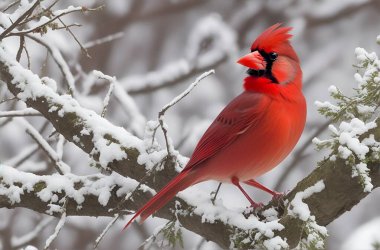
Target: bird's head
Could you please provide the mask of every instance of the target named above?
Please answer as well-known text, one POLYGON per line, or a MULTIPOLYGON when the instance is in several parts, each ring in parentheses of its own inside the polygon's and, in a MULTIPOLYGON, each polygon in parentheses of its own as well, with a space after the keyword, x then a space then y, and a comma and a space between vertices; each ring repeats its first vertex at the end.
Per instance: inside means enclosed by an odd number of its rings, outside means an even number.
POLYGON ((290 44, 289 39, 293 36, 288 32, 293 28, 289 27, 280 27, 282 24, 275 24, 263 32, 252 44, 250 53, 240 58, 237 62, 249 68, 247 72, 249 76, 246 80, 245 86, 247 90, 247 82, 258 82, 263 84, 286 85, 293 83, 300 86, 301 84, 301 77, 302 73, 299 64, 299 60, 294 50, 290 44))

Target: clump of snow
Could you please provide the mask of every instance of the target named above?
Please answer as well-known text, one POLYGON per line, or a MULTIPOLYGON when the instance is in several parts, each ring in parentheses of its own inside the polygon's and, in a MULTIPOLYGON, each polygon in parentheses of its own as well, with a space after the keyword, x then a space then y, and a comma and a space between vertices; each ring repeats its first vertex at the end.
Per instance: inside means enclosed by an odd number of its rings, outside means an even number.
POLYGON ((359 176, 365 192, 370 192, 372 189, 371 179, 368 174, 367 162, 370 157, 379 157, 373 153, 380 152, 380 143, 376 141, 372 135, 367 135, 367 139, 362 136, 372 129, 376 128, 377 124, 374 120, 375 114, 379 104, 374 101, 379 99, 378 92, 376 84, 379 77, 380 62, 375 52, 369 53, 364 48, 356 48, 355 53, 358 63, 358 67, 362 68, 363 73, 358 72, 354 74, 354 78, 358 85, 358 89, 355 89, 356 94, 352 97, 346 97, 334 86, 329 86, 329 91, 332 97, 336 99, 338 103, 334 105, 329 102, 315 102, 321 113, 328 117, 332 117, 335 121, 341 121, 338 128, 332 125, 328 128, 333 134, 331 138, 323 140, 314 137, 313 142, 319 148, 328 147, 337 151, 337 155, 330 156, 330 160, 335 160, 337 156, 348 161, 345 161, 352 166, 353 177, 359 176), (371 94, 371 99, 366 98, 371 94))
POLYGON ((277 236, 266 240, 264 240, 263 245, 267 248, 265 249, 272 250, 278 250, 285 249, 289 247, 288 245, 281 237, 277 236))
POLYGON ((337 112, 339 111, 339 107, 338 107, 327 101, 321 102, 319 101, 315 101, 315 105, 319 108, 327 108, 331 110, 333 112, 337 112))
POLYGON ((81 6, 68 6, 67 8, 59 10, 53 11, 52 13, 54 16, 58 16, 63 14, 72 12, 76 11, 80 11, 84 8, 81 6))
MULTIPOLYGON (((107 176, 101 174, 97 174, 88 176, 78 176, 71 174, 59 175, 57 174, 40 176, 29 173, 25 173, 8 166, 0 165, 0 175, 2 179, 0 183, 0 195, 6 195, 12 204, 17 203, 21 201, 21 196, 26 192, 37 192, 37 196, 44 202, 49 202, 56 203, 57 201, 57 194, 65 193, 66 197, 74 200, 78 206, 84 202, 87 195, 93 195, 98 197, 98 202, 103 206, 107 205, 112 194, 112 190, 117 186, 118 187, 117 196, 122 197, 136 189, 140 183, 132 179, 126 178, 114 172, 107 176)), ((50 204, 49 212, 55 212, 60 211, 61 207, 56 204, 50 204)), ((148 187, 141 184, 140 190, 145 191, 154 192, 148 187)), ((60 204, 62 201, 58 201, 60 204)))
POLYGON ((156 121, 149 121, 146 123, 144 137, 143 143, 144 142, 145 151, 140 154, 138 158, 138 163, 142 165, 145 165, 146 170, 150 170, 164 159, 167 155, 167 153, 166 149, 161 149, 160 151, 160 147, 158 143, 155 138, 155 134, 157 130, 159 127, 159 122, 155 120, 156 121))
MULTIPOLYGON (((202 217, 202 223, 213 223, 217 220, 222 221, 223 223, 238 227, 240 229, 247 231, 252 230, 256 230, 257 241, 258 239, 265 236, 266 244, 272 247, 271 249, 280 249, 288 246, 285 240, 278 237, 274 237, 274 231, 281 231, 285 227, 279 223, 279 219, 272 220, 265 222, 253 215, 251 215, 248 219, 243 216, 243 210, 237 211, 229 210, 225 208, 220 200, 216 200, 215 205, 211 200, 209 195, 197 190, 197 186, 193 186, 177 194, 180 197, 190 205, 194 206, 196 208, 191 212, 202 217)), ((271 209, 266 212, 268 216, 274 216, 274 213, 271 209)))
POLYGON ((365 123, 357 118, 353 118, 349 123, 345 122, 342 122, 339 127, 339 143, 342 145, 346 145, 348 149, 354 153, 359 159, 363 160, 368 152, 369 152, 369 148, 359 141, 359 136, 363 134, 369 130, 376 127, 376 123, 374 122, 365 123))
POLYGON ((31 245, 29 245, 25 247, 24 250, 39 250, 37 248, 31 245))
MULTIPOLYGON (((314 138, 312 142, 319 146, 323 145, 337 143, 339 145, 337 149, 338 155, 341 159, 349 160, 355 159, 354 156, 358 158, 361 162, 352 165, 352 177, 360 176, 360 182, 363 186, 365 192, 370 192, 373 187, 367 166, 365 160, 371 150, 379 153, 380 143, 375 140, 373 135, 369 135, 369 138, 359 139, 362 135, 377 126, 376 122, 371 122, 365 123, 361 120, 357 118, 353 118, 350 122, 341 122, 338 129, 334 126, 330 124, 329 129, 334 133, 335 137, 331 139, 321 140, 314 138)), ((329 159, 335 160, 336 156, 332 155, 329 159)))
POLYGON ((330 94, 334 94, 338 93, 338 90, 336 86, 335 85, 331 85, 328 89, 328 91, 330 94))
POLYGON ((373 188, 373 184, 371 183, 371 179, 368 174, 369 172, 369 170, 366 163, 361 162, 361 163, 355 165, 352 170, 352 177, 357 177, 357 176, 361 177, 361 181, 364 187, 364 192, 371 192, 373 188))
POLYGON ((37 0, 34 0, 30 2, 27 0, 21 0, 18 6, 12 14, 8 14, 4 12, 0 12, 0 33, 5 29, 12 25, 14 21, 15 21, 20 17, 29 9, 34 5, 37 0))
POLYGON ((312 194, 317 193, 322 191, 325 187, 323 180, 321 180, 317 182, 317 183, 301 192, 298 192, 290 203, 290 207, 288 210, 289 214, 297 217, 304 221, 307 221, 310 217, 310 211, 307 204, 303 202, 303 200, 311 196, 312 194))
POLYGON ((267 221, 272 221, 278 219, 278 212, 272 207, 267 209, 262 212, 262 215, 265 216, 265 217, 267 221))
POLYGON ((320 192, 326 187, 322 179, 315 184, 313 186, 309 187, 303 191, 297 193, 294 198, 289 204, 288 210, 288 214, 299 218, 305 222, 305 229, 307 232, 307 238, 301 240, 300 244, 308 248, 313 245, 316 249, 324 249, 324 239, 327 235, 327 230, 325 227, 321 226, 316 223, 315 216, 311 215, 309 208, 307 204, 302 201, 315 193, 320 192))
MULTIPOLYGON (((30 99, 34 100, 40 97, 47 99, 51 104, 52 107, 58 107, 59 115, 63 117, 67 114, 75 114, 78 120, 78 123, 92 133, 92 141, 94 146, 93 153, 98 154, 101 166, 106 168, 108 164, 116 160, 126 159, 128 156, 125 149, 134 148, 141 152, 145 151, 141 140, 127 132, 124 128, 115 126, 108 121, 102 118, 93 111, 81 107, 78 102, 69 95, 58 95, 53 89, 42 83, 41 79, 30 71, 24 68, 7 53, 5 47, 0 47, 0 61, 7 66, 9 72, 13 78, 11 83, 22 91, 16 96, 23 101, 30 99)), ((74 135, 73 139, 78 145, 81 140, 80 134, 74 135)), ((51 79, 50 81, 55 81, 51 79)))
POLYGON ((362 114, 370 114, 374 112, 375 111, 375 107, 371 106, 363 105, 364 104, 359 104, 357 107, 359 113, 362 114))

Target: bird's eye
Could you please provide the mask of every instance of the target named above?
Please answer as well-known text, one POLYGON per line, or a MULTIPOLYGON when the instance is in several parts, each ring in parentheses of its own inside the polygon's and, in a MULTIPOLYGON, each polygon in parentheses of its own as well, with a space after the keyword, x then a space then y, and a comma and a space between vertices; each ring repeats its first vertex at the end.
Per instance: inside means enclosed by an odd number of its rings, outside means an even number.
POLYGON ((272 53, 269 53, 269 56, 270 60, 275 61, 277 59, 278 55, 278 54, 274 52, 270 52, 272 53))

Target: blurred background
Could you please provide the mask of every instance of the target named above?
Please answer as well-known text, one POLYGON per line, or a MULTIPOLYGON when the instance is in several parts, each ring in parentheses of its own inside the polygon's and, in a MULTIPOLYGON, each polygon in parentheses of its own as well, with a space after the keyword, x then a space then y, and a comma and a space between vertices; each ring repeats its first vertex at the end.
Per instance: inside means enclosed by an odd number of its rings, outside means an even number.
MULTIPOLYGON (((76 13, 63 17, 64 23, 77 23, 83 26, 70 28, 91 57, 86 55, 70 34, 64 30, 49 32, 42 37, 60 51, 69 66, 79 90, 78 100, 83 106, 101 112, 104 97, 108 90, 109 83, 97 79, 91 71, 96 69, 116 78, 137 104, 137 109, 131 110, 123 96, 112 97, 106 116, 112 123, 126 128, 142 138, 144 132, 144 122, 157 118, 158 110, 181 92, 202 73, 210 69, 215 69, 216 73, 202 81, 187 97, 166 113, 169 134, 177 150, 185 156, 190 156, 197 142, 209 124, 226 104, 241 91, 246 69, 234 62, 242 55, 248 52, 252 42, 266 27, 278 22, 294 27, 292 43, 301 60, 304 77, 304 91, 308 106, 307 124, 303 135, 295 150, 279 167, 259 179, 261 183, 278 191, 287 191, 316 167, 317 161, 323 159, 324 152, 317 152, 310 141, 315 136, 323 138, 328 137, 327 121, 317 113, 314 101, 329 99, 327 88, 333 84, 348 94, 356 84, 353 77, 355 60, 354 51, 355 47, 362 47, 369 51, 380 51, 375 39, 380 33, 380 1, 376 0, 210 0, 82 0, 59 1, 55 9, 65 8, 70 5, 92 7, 104 5, 104 9, 88 13, 76 13)), ((375 249, 376 239, 368 236, 374 231, 380 232, 380 190, 375 190, 350 211, 344 214, 328 226, 327 249, 375 249), (353 242, 362 242, 359 246, 354 247, 353 242)), ((21 170, 41 174, 53 173, 52 167, 42 150, 32 150, 33 141, 15 124, 0 118, 0 162, 14 166, 21 170), (32 152, 27 158, 20 160, 20 155, 32 152)), ((112 218, 99 218, 71 217, 54 243, 52 248, 65 249, 92 249, 94 241, 112 218)), ((3 249, 12 246, 12 239, 18 239, 40 223, 46 217, 25 209, 8 210, 0 208, 0 234, 3 249)), ((128 217, 116 223, 100 244, 99 249, 136 249, 164 220, 150 219, 141 226, 133 225, 132 229, 121 235, 120 231, 128 217)), ((27 40, 31 69, 41 76, 49 76, 60 82, 64 81, 61 72, 45 48, 31 40, 27 40)), ((75 174, 82 175, 97 172, 94 168, 88 167, 91 159, 72 143, 65 143, 63 160, 71 166, 75 174)), ((249 205, 232 185, 223 184, 219 196, 227 207, 239 207, 249 205)), ((219 249, 217 245, 203 240, 187 230, 184 235, 185 249, 219 249)), ((42 248, 47 237, 53 232, 56 221, 46 226, 29 244, 42 248)), ((28 119, 47 138, 53 130, 42 118, 37 117, 28 119)), ((0 104, 0 110, 10 110, 26 108, 21 102, 10 101, 0 104)), ((249 189, 255 200, 264 202, 270 200, 269 196, 260 191, 249 189)), ((0 100, 11 97, 4 86, 0 84, 0 100)), ((200 185, 207 190, 214 191, 218 183, 208 182, 200 185)), ((19 41, 11 38, 5 41, 17 51, 19 41)), ((3 0, 0 4, 1 10, 11 2, 3 0)), ((22 63, 27 66, 27 57, 22 57, 22 63)), ((376 240, 380 242, 379 232, 376 240)))

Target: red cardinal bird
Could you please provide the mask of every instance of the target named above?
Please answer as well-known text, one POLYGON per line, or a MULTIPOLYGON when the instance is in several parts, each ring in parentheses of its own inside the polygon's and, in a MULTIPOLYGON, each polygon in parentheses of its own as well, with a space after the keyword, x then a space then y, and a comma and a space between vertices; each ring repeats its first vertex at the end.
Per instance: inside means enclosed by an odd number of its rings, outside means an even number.
POLYGON ((255 208, 260 206, 252 200, 239 184, 241 182, 257 187, 273 195, 278 194, 256 182, 255 178, 269 171, 281 162, 291 151, 299 139, 304 128, 306 117, 306 105, 302 90, 302 72, 299 64, 299 60, 289 41, 291 37, 289 33, 291 27, 280 27, 282 24, 275 24, 263 32, 254 42, 251 47, 251 52, 238 60, 239 63, 249 68, 244 83, 244 92, 231 101, 216 118, 199 141, 189 161, 183 171, 172 180, 138 211, 128 223, 125 228, 140 214, 142 221, 161 208, 179 192, 194 184, 208 180, 215 180, 223 182, 231 182, 239 188, 255 208))

